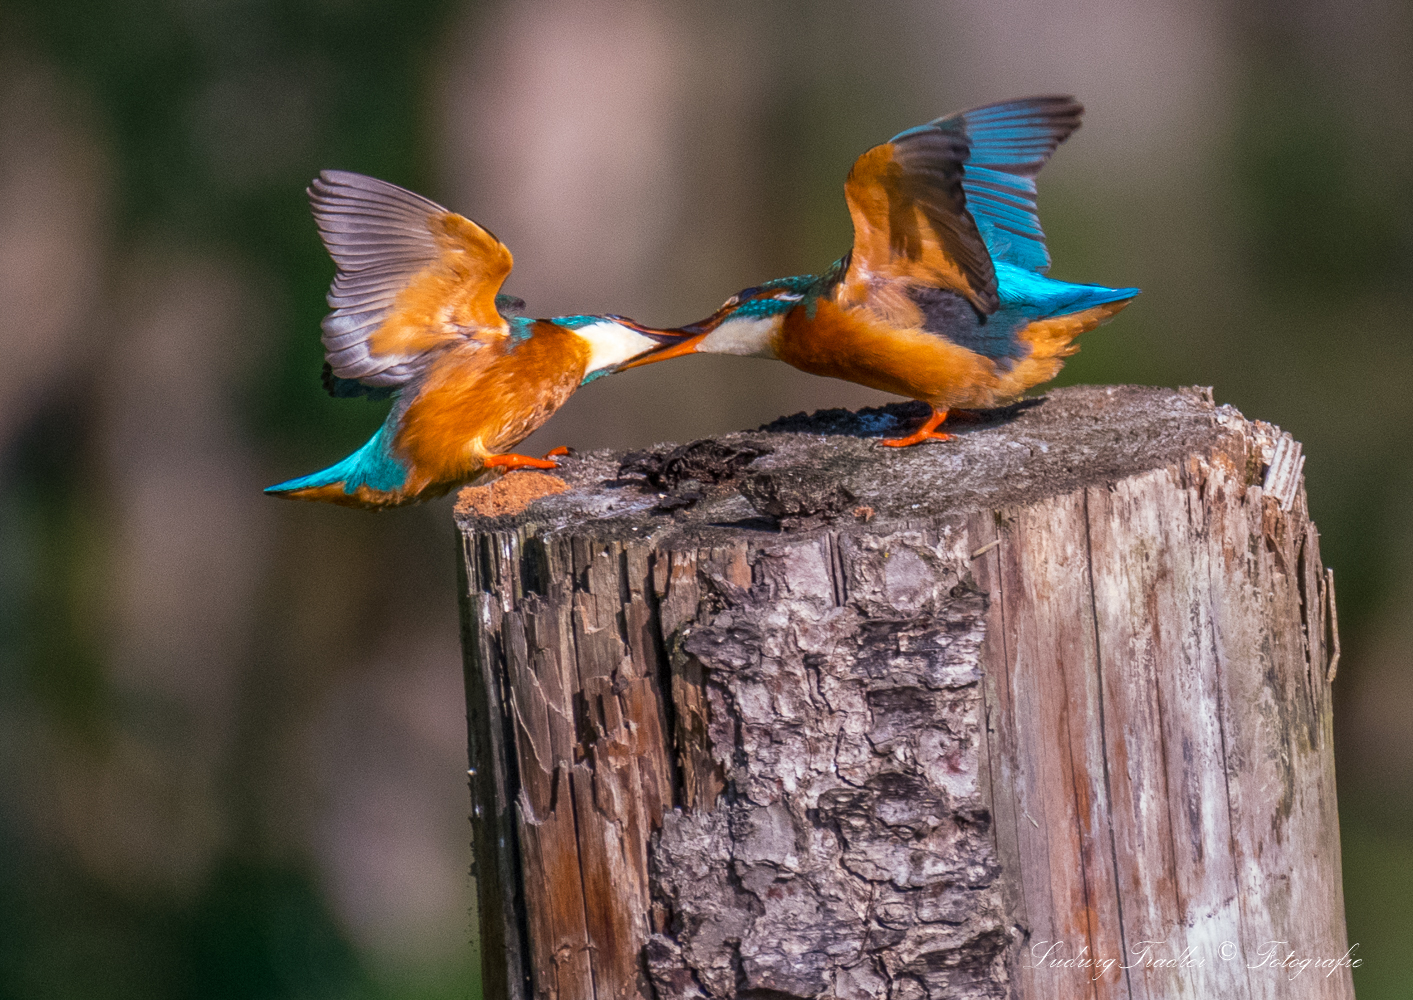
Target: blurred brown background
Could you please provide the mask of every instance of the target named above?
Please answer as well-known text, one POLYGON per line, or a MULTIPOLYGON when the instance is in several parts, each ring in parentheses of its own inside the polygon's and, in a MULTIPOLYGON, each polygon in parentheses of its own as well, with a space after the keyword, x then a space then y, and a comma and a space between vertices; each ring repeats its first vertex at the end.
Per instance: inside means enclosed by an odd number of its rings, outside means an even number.
MULTIPOLYGON (((1345 657, 1335 691, 1349 931, 1366 963, 1354 976, 1362 1000, 1413 995, 1413 331, 1413 11, 1407 3, 1256 0, 898 3, 361 0, 0 0, 0 351, 9 377, 0 412, 0 998, 437 998, 473 993, 464 728, 449 505, 377 515, 267 499, 262 486, 330 464, 367 438, 384 407, 328 398, 319 387, 318 322, 332 268, 317 240, 302 189, 320 167, 358 169, 410 186, 491 227, 518 257, 508 286, 538 314, 615 311, 660 324, 694 320, 743 285, 824 267, 850 245, 841 183, 854 156, 897 131, 958 107, 1037 92, 1074 92, 1089 106, 1085 125, 1043 174, 1041 206, 1060 278, 1144 287, 1145 295, 1113 324, 1088 336, 1062 381, 1215 385, 1217 399, 1284 426, 1305 442, 1311 504, 1338 579, 1345 657)), ((749 426, 798 409, 877 402, 877 394, 756 360, 702 357, 594 382, 525 446, 634 446, 749 426)))

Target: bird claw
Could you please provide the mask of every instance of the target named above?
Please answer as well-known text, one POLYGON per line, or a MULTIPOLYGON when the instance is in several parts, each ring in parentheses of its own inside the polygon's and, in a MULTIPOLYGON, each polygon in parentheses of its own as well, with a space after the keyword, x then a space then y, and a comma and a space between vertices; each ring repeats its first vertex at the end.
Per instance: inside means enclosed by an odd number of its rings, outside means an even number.
POLYGON ((483 463, 486 468, 500 467, 508 471, 525 468, 532 469, 557 469, 559 464, 547 458, 540 459, 511 453, 507 454, 490 456, 483 463))
POLYGON ((573 450, 565 446, 559 446, 548 451, 543 458, 536 458, 515 454, 509 454, 490 456, 484 463, 485 468, 500 467, 510 471, 523 468, 534 469, 556 469, 560 467, 554 458, 574 455, 573 450))
POLYGON ((956 435, 943 432, 921 430, 907 437, 892 439, 880 439, 880 445, 894 448, 909 447, 929 440, 944 441, 952 440, 956 435))
POLYGON ((916 432, 901 438, 880 440, 881 445, 894 448, 907 447, 929 440, 948 441, 955 436, 935 429, 947 420, 949 410, 939 410, 934 407, 933 411, 926 422, 916 432))

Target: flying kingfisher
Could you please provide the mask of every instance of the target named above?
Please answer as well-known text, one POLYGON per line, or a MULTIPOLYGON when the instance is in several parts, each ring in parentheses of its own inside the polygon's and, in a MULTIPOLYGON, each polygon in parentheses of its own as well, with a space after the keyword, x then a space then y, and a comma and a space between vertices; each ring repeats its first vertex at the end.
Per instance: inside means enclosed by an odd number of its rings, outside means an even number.
POLYGON ((556 449, 542 460, 508 452, 543 423, 583 384, 661 343, 682 339, 680 334, 660 333, 614 316, 577 315, 535 320, 520 315, 524 302, 497 292, 514 264, 510 251, 482 226, 402 187, 355 173, 324 170, 309 189, 315 220, 337 270, 327 299, 333 311, 322 322, 326 360, 322 381, 331 395, 395 399, 388 417, 371 439, 350 456, 324 470, 269 487, 265 493, 374 509, 413 503, 439 496, 488 469, 554 468, 556 449))
POLYGON ((984 408, 1002 404, 1058 374, 1065 357, 1079 350, 1073 339, 1114 316, 1140 292, 1045 278, 1050 260, 1037 213, 1035 177, 1058 145, 1079 127, 1083 107, 1071 96, 1043 96, 998 103, 952 114, 902 132, 856 159, 845 182, 845 196, 854 228, 853 249, 822 274, 777 279, 737 293, 708 318, 673 331, 684 336, 620 367, 629 368, 691 353, 713 353, 776 358, 810 373, 847 380, 930 403, 932 414, 913 434, 881 442, 895 448, 952 437, 938 429, 953 408, 984 408))

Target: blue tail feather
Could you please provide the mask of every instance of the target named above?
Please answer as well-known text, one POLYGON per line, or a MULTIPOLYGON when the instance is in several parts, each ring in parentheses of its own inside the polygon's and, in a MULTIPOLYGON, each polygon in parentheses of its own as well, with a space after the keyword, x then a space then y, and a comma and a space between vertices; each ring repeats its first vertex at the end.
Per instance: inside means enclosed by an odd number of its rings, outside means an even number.
POLYGON ((1074 313, 1105 304, 1132 298, 1141 292, 1138 288, 1111 288, 1099 285, 1071 283, 1052 279, 1027 268, 1003 261, 996 261, 998 293, 1003 308, 1013 309, 1037 319, 1074 313))
POLYGON ((323 470, 266 488, 264 492, 271 494, 282 494, 310 488, 342 484, 344 494, 353 494, 361 485, 380 492, 390 492, 399 489, 406 483, 408 469, 389 451, 393 414, 388 419, 362 447, 341 461, 323 470))

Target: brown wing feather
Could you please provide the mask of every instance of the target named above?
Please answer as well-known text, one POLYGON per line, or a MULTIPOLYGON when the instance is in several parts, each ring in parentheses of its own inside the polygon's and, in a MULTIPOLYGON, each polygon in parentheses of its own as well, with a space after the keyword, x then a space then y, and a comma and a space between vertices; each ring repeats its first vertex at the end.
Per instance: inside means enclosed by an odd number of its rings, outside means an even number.
POLYGON ((999 307, 993 263, 967 206, 961 181, 968 152, 966 137, 942 129, 923 127, 867 151, 855 161, 844 188, 855 232, 854 246, 841 289, 841 301, 864 301, 875 283, 901 279, 953 290, 967 298, 981 313, 990 314, 999 307))
POLYGON ((507 325, 495 307, 494 297, 514 264, 510 253, 489 231, 425 198, 397 186, 362 175, 339 171, 324 171, 309 190, 319 231, 338 268, 328 299, 333 310, 322 323, 327 360, 334 376, 377 387, 399 387, 424 367, 429 352, 469 339, 486 341, 506 335, 507 325))

